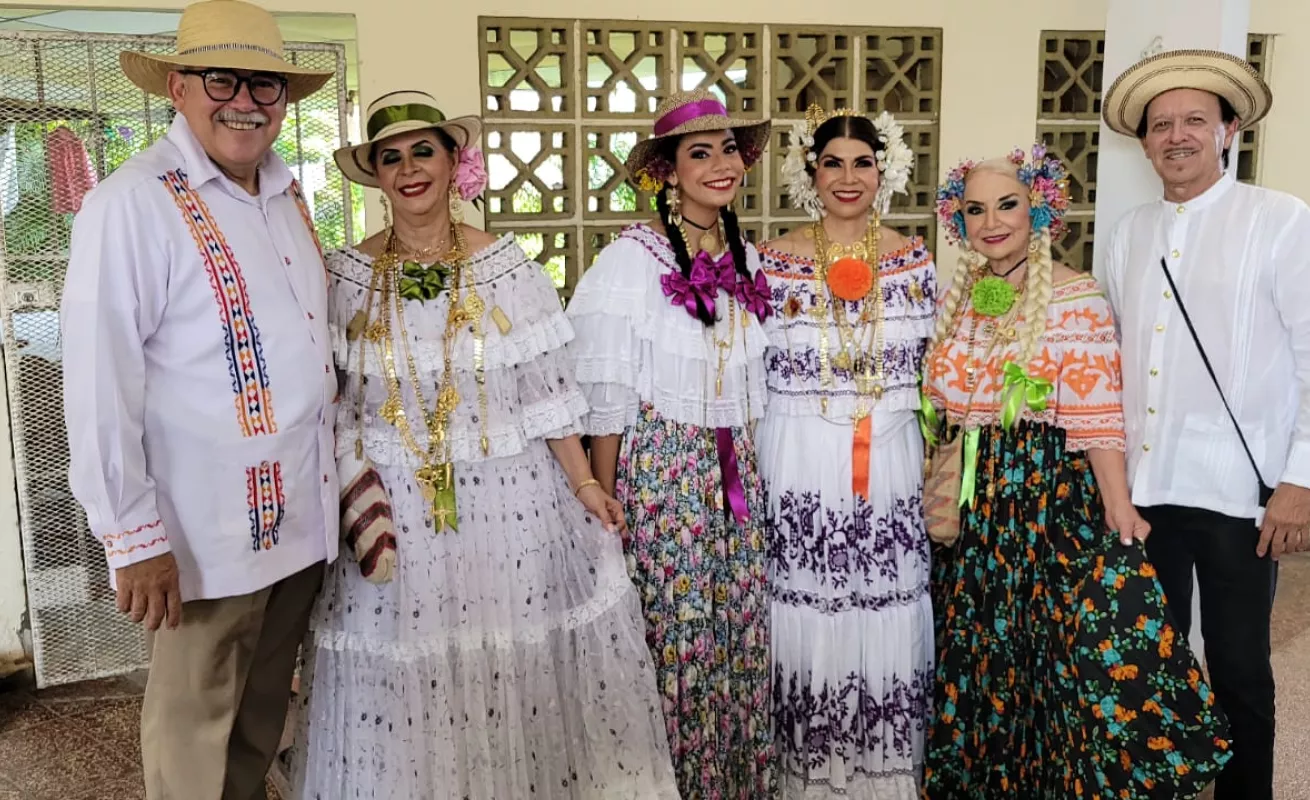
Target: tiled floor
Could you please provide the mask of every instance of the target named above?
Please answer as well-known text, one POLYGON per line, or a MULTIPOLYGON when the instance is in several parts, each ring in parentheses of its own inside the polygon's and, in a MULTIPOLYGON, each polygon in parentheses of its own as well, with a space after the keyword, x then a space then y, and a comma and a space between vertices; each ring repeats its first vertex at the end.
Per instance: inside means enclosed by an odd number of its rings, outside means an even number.
MULTIPOLYGON (((131 677, 85 683, 37 692, 18 691, 0 686, 0 800, 137 800, 144 797, 139 768, 138 719, 140 704, 140 678, 131 677)), ((1278 800, 1310 800, 1310 761, 1303 753, 1310 736, 1310 554, 1284 559, 1274 623, 1274 662, 1279 681, 1278 800)), ((270 784, 269 800, 277 800, 277 793, 270 784)))

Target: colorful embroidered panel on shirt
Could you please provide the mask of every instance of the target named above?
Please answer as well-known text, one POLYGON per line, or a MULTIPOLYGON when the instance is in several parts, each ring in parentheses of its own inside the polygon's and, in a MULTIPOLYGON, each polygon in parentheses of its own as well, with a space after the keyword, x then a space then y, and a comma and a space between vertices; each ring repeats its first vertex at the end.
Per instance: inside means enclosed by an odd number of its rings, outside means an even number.
POLYGON ((177 170, 166 173, 159 178, 170 191, 200 251, 218 307, 239 426, 245 438, 276 433, 277 427, 274 417, 269 376, 248 292, 240 267, 207 206, 197 192, 189 188, 185 172, 177 170))
MULTIPOLYGON (((762 268, 770 280, 772 302, 778 315, 782 339, 774 338, 775 347, 766 356, 771 392, 791 396, 827 394, 830 398, 855 394, 854 374, 833 366, 834 387, 825 392, 820 386, 820 367, 817 331, 819 326, 812 314, 818 298, 814 260, 766 248, 760 250, 762 268)), ((883 254, 879 260, 879 280, 883 296, 886 335, 884 355, 888 392, 917 390, 920 367, 926 341, 931 334, 936 302, 936 272, 931 255, 921 239, 916 237, 900 249, 883 254)), ((858 319, 863 307, 863 300, 845 303, 848 319, 858 319)), ((838 346, 838 330, 829 319, 829 349, 835 351, 838 346)))
POLYGON ((256 467, 247 468, 247 489, 252 538, 252 549, 257 552, 270 549, 278 544, 280 527, 285 513, 285 500, 280 462, 265 462, 256 467))
POLYGON ((312 238, 321 260, 324 260, 324 251, 313 221, 312 215, 300 184, 297 180, 293 179, 288 190, 296 204, 298 211, 312 238))
POLYGON ((162 526, 162 520, 156 520, 150 523, 142 525, 130 530, 104 535, 102 542, 106 551, 106 558, 113 558, 156 546, 167 541, 167 536, 163 531, 159 530, 162 526), (153 533, 152 538, 140 541, 153 533))
MULTIPOLYGON (((1109 305, 1092 277, 1078 277, 1055 286, 1048 309, 1045 335, 1030 369, 1055 385, 1044 413, 1023 412, 1023 417, 1057 426, 1065 430, 1070 449, 1124 449, 1121 360, 1113 317, 1109 305)), ((970 332, 973 325, 979 326, 973 349, 979 357, 986 352, 991 339, 987 329, 995 327, 988 318, 975 314, 967 297, 962 300, 958 314, 960 321, 952 336, 931 354, 926 365, 930 397, 935 407, 946 408, 951 423, 959 423, 968 407, 968 426, 993 425, 999 417, 999 401, 1004 380, 1003 364, 1018 357, 1018 342, 998 343, 991 357, 976 371, 977 390, 969 407, 968 369, 971 364, 970 332)))

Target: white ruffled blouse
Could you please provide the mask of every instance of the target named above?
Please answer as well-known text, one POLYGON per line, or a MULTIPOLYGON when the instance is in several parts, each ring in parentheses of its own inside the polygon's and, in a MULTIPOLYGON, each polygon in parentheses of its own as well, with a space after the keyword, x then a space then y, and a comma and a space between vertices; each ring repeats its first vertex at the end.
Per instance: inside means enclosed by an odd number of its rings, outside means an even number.
MULTIPOLYGON (((573 337, 572 327, 564 314, 556 290, 539 265, 529 259, 508 234, 472 257, 473 282, 486 307, 483 319, 487 433, 491 448, 485 456, 481 447, 482 424, 474 357, 475 338, 470 323, 457 336, 452 347, 452 367, 456 373, 455 384, 461 399, 450 420, 447 435, 455 462, 472 462, 518 455, 535 439, 558 439, 581 433, 581 423, 587 411, 585 397, 574 382, 567 345, 573 337), (510 324, 504 332, 496 323, 497 317, 510 324)), ((355 445, 358 429, 360 340, 348 341, 347 328, 352 318, 367 302, 374 261, 353 249, 334 251, 327 256, 333 310, 331 323, 338 368, 348 371, 337 430, 338 452, 355 445)), ((405 300, 405 321, 410 349, 429 409, 434 408, 435 394, 444 374, 443 341, 450 295, 444 292, 428 302, 405 300)), ((362 430, 366 456, 379 465, 417 465, 395 428, 378 415, 387 395, 385 374, 374 346, 365 347, 362 430)), ((404 350, 396 348, 396 370, 408 415, 419 420, 404 350)), ((400 325, 393 312, 393 325, 398 334, 400 325)))
MULTIPOLYGON (((734 331, 727 314, 728 295, 721 290, 717 301, 719 321, 711 330, 663 293, 660 276, 680 270, 668 239, 643 223, 626 228, 601 254, 579 283, 567 310, 577 335, 572 348, 577 368, 577 381, 591 406, 585 432, 595 436, 621 434, 636 421, 642 405, 648 404, 661 416, 683 424, 712 428, 744 426, 763 416, 767 396, 764 359, 772 317, 765 324, 737 307, 734 331), (728 341, 731 332, 733 346, 724 358, 721 388, 718 383, 720 351, 717 342, 728 341)), ((753 277, 761 268, 757 250, 748 243, 746 250, 749 271, 753 277)))

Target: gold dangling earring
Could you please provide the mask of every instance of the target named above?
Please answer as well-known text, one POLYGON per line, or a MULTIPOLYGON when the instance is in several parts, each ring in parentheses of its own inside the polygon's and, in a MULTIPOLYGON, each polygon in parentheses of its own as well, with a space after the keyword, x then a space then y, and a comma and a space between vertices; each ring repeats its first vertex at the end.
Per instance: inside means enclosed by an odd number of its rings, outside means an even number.
POLYGON ((451 222, 456 225, 463 223, 464 219, 463 206, 463 202, 456 187, 452 184, 448 191, 449 206, 451 222))
POLYGON ((391 216, 390 205, 385 194, 380 197, 380 203, 383 213, 384 228, 391 228, 393 224, 391 216))
POLYGON ((678 188, 671 184, 668 190, 668 198, 670 219, 670 223, 675 227, 681 227, 683 220, 680 210, 681 199, 678 188))

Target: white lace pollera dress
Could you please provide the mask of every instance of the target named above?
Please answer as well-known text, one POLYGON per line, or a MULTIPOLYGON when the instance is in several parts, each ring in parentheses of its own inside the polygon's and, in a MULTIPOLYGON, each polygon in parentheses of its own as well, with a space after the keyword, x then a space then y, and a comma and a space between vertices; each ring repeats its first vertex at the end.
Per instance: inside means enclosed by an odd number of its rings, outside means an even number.
MULTIPOLYGON (((453 350, 461 402, 451 421, 459 532, 435 533, 412 475, 417 463, 393 428, 376 416, 387 394, 380 365, 372 355, 365 362, 363 442, 392 499, 398 538, 398 575, 384 586, 365 582, 352 555, 345 552, 330 571, 312 622, 301 686, 305 690, 291 762, 295 797, 318 800, 468 800, 677 798, 638 598, 626 574, 620 536, 605 531, 577 501, 546 440, 575 434, 587 410, 564 347, 573 334, 551 282, 508 236, 476 255, 470 266, 487 311, 484 321, 490 455, 481 454, 478 395, 473 372, 473 335, 466 327, 453 350), (513 327, 502 335, 491 315, 499 307, 513 327)), ((405 301, 410 345, 430 407, 443 370, 442 345, 449 295, 425 302, 405 301)), ((339 366, 346 366, 346 325, 366 301, 372 261, 355 250, 328 255, 332 314, 339 366)), ((358 344, 349 350, 349 375, 341 396, 337 447, 355 447, 358 344)), ((410 419, 418 419, 402 351, 397 347, 397 365, 410 419)))

